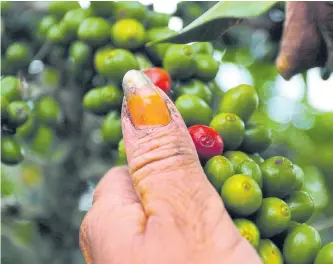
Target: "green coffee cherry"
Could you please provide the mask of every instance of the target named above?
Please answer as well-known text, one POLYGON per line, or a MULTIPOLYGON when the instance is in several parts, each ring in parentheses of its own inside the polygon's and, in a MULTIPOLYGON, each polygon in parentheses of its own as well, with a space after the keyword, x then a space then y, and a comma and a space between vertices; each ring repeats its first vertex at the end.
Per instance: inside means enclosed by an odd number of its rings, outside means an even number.
POLYGON ((103 115, 110 111, 111 110, 116 109, 121 106, 122 98, 122 93, 117 87, 112 85, 107 86, 95 88, 89 91, 84 97, 83 104, 85 109, 90 112, 99 115, 103 115))
POLYGON ((251 177, 244 174, 236 174, 226 179, 224 183, 221 190, 221 197, 228 211, 233 215, 244 216, 248 216, 252 214, 257 211, 260 206, 262 202, 262 192, 260 188, 256 182, 251 177))
MULTIPOLYGON (((105 67, 105 63, 107 62, 107 59, 111 53, 114 49, 115 48, 111 45, 106 45, 96 50, 96 51, 94 55, 94 66, 96 70, 96 71, 100 72, 101 70, 102 72, 105 67)), ((106 77, 108 76, 103 76, 106 77)))
POLYGON ((198 4, 196 2, 188 1, 181 1, 177 3, 177 15, 181 16, 183 18, 185 25, 189 24, 191 22, 196 18, 200 16, 204 12, 203 7, 202 7, 198 4))
POLYGON ((258 252, 260 257, 263 262, 263 264, 273 264, 271 263, 278 264, 282 264, 284 263, 282 254, 279 249, 271 240, 267 239, 261 239, 259 243, 258 252))
POLYGON ((8 107, 9 103, 6 97, 2 95, 1 96, 1 118, 2 120, 7 118, 8 116, 8 107))
POLYGON ((54 135, 51 129, 47 126, 42 125, 38 127, 36 132, 32 141, 32 146, 35 151, 41 154, 45 154, 49 152, 52 146, 54 139, 54 135))
POLYGON ((38 121, 44 124, 49 125, 55 125, 57 122, 59 118, 60 114, 60 108, 58 104, 53 98, 49 97, 42 97, 36 105, 36 114, 38 121))
POLYGON ((234 170, 236 170, 240 164, 247 160, 251 160, 247 154, 243 152, 239 151, 227 151, 223 153, 223 157, 224 156, 230 161, 233 166, 234 170))
POLYGON ((169 14, 152 11, 149 10, 147 14, 146 20, 146 24, 147 28, 151 28, 166 27, 168 26, 170 18, 170 16, 169 14))
POLYGON ((84 41, 91 45, 97 46, 103 44, 107 39, 109 35, 110 25, 108 21, 100 17, 90 17, 88 18, 87 18, 81 22, 79 27, 77 33, 79 39, 84 41))
POLYGON ((284 157, 280 156, 276 156, 265 160, 265 162, 260 165, 263 176, 263 186, 264 193, 266 197, 275 197, 282 198, 289 194, 292 190, 295 179, 296 178, 291 161, 284 157))
POLYGON ((6 51, 6 60, 11 64, 16 67, 23 67, 27 66, 30 62, 32 58, 33 54, 32 53, 31 47, 25 43, 15 42, 8 47, 6 51))
POLYGON ((317 230, 311 226, 306 224, 302 224, 298 226, 292 231, 288 234, 285 240, 283 247, 283 255, 286 263, 301 264, 312 264, 316 257, 316 256, 320 250, 322 244, 320 236, 317 230))
POLYGON ((259 165, 261 165, 265 160, 257 153, 252 153, 254 154, 250 154, 249 157, 255 162, 259 165))
POLYGON ((238 165, 235 172, 238 174, 245 174, 253 178, 258 184, 261 189, 263 185, 263 180, 261 171, 259 165, 252 160, 245 160, 239 165, 238 165))
POLYGON ((29 107, 25 102, 21 101, 12 101, 8 106, 8 120, 11 126, 17 127, 23 125, 28 119, 31 113, 31 109, 29 107))
POLYGON ((119 142, 118 145, 119 157, 127 159, 126 154, 125 146, 123 137, 119 142))
POLYGON ((48 9, 49 13, 58 17, 62 17, 64 14, 70 10, 80 8, 80 6, 78 2, 74 1, 57 1, 53 2, 50 2, 49 6, 48 4, 48 9))
POLYGON ((63 24, 54 24, 54 25, 50 27, 47 33, 47 35, 46 37, 49 42, 56 44, 63 44, 67 42, 68 42, 68 36, 66 32, 66 30, 63 24))
POLYGON ((178 97, 181 95, 186 94, 195 95, 203 99, 209 105, 212 99, 212 93, 206 84, 200 81, 195 79, 192 79, 188 81, 181 84, 176 90, 176 96, 178 97))
POLYGON ((232 165, 228 159, 222 156, 215 156, 210 159, 207 162, 204 167, 204 170, 207 177, 210 182, 220 194, 221 190, 221 189, 225 181, 230 177, 235 174, 234 170, 232 165))
POLYGON ((241 144, 244 138, 245 132, 245 126, 243 121, 236 115, 232 113, 220 113, 214 117, 209 126, 215 129, 221 136, 224 142, 224 146, 226 150, 234 150, 238 148, 241 144))
POLYGON ((61 22, 63 25, 66 33, 73 37, 75 36, 78 29, 82 21, 87 18, 91 16, 92 14, 90 9, 84 9, 78 8, 80 9, 76 9, 68 11, 64 16, 61 22))
POLYGON ((139 69, 139 64, 134 55, 130 52, 124 49, 115 49, 111 51, 109 50, 103 52, 98 58, 95 54, 95 67, 97 72, 102 76, 109 78, 116 83, 120 84, 126 72, 132 69, 139 69))
POLYGON ((143 24, 138 21, 134 19, 121 19, 114 24, 111 29, 111 38, 113 42, 114 45, 119 48, 130 49, 135 49, 140 47, 143 46, 145 39, 145 30, 143 24))
POLYGON ((37 126, 37 119, 34 112, 32 112, 29 116, 28 120, 22 125, 17 128, 16 131, 16 135, 22 138, 30 138, 35 134, 37 126))
POLYGON ((227 91, 222 98, 219 108, 219 113, 233 113, 237 115, 246 123, 257 108, 259 103, 259 98, 257 93, 255 89, 249 85, 243 84, 238 86, 227 91))
POLYGON ((1 197, 5 197, 9 196, 13 194, 15 190, 15 185, 13 181, 5 172, 6 171, 1 171, 1 197))
MULTIPOLYGON (((167 50, 170 46, 172 44, 168 43, 160 43, 162 44, 157 44, 152 46, 148 48, 147 49, 146 51, 156 65, 161 65, 162 63, 163 58, 167 50)), ((175 32, 177 31, 172 30, 167 27, 164 27, 160 28, 153 28, 147 31, 146 34, 146 42, 149 42, 157 40, 165 37, 169 37, 177 33, 175 32)))
POLYGON ((196 70, 195 74, 200 80, 205 81, 210 81, 215 78, 216 75, 219 69, 219 64, 214 58, 214 57, 208 54, 199 54, 195 56, 196 61, 196 70))
POLYGON ((136 19, 140 21, 143 21, 146 16, 147 9, 146 8, 143 4, 137 1, 117 1, 115 2, 114 3, 114 15, 116 20, 122 19, 125 18, 131 18, 136 19))
POLYGON ((175 102, 176 107, 181 115, 185 122, 188 127, 193 125, 198 124, 208 125, 210 121, 212 118, 212 110, 208 104, 202 99, 197 96, 188 94, 186 94, 177 98, 175 102))
POLYGON ((333 241, 332 241, 321 248, 317 255, 315 259, 314 264, 328 264, 333 263, 333 241))
POLYGON ((37 33, 38 37, 43 40, 45 40, 47 36, 48 31, 53 25, 57 24, 58 20, 57 20, 56 16, 52 15, 48 15, 48 16, 43 17, 38 26, 37 33))
POLYGON ((294 221, 301 223, 307 222, 313 214, 314 212, 314 202, 312 198, 307 192, 303 191, 293 191, 285 200, 285 201, 288 205, 290 207, 291 215, 291 220, 294 221))
POLYGON ((240 218, 232 220, 240 233, 253 247, 257 249, 259 245, 260 238, 260 234, 258 229, 256 225, 251 221, 247 219, 241 218, 240 218))
POLYGON ((119 141, 118 146, 118 155, 116 163, 117 166, 119 166, 127 164, 127 158, 125 149, 124 140, 123 138, 119 141))
POLYGON ((6 76, 1 79, 1 95, 6 97, 9 103, 10 102, 16 100, 20 100, 21 98, 21 83, 19 79, 13 76, 6 76))
POLYGON ((271 131, 266 127, 262 124, 251 123, 246 126, 245 135, 245 137, 240 148, 249 153, 262 152, 266 150, 270 145, 272 142, 272 138, 271 131))
POLYGON ((163 58, 163 66, 169 73, 173 78, 182 80, 190 78, 195 72, 195 58, 194 58, 191 46, 187 45, 179 44, 172 44, 166 51, 163 58))
POLYGON ((192 45, 192 49, 194 54, 204 54, 213 55, 214 51, 214 48, 211 42, 197 42, 193 44, 192 45))
POLYGON ((69 53, 70 57, 74 61, 75 65, 80 66, 88 65, 91 62, 92 58, 92 51, 91 47, 87 44, 81 41, 76 41, 72 43, 69 49, 69 53))
POLYGON ((282 200, 275 197, 270 197, 262 200, 262 203, 259 209, 256 213, 255 218, 255 222, 260 231, 261 237, 269 238, 281 233, 289 227, 291 215, 289 206, 282 200))
POLYGON ((1 143, 1 162, 8 165, 14 165, 18 164, 23 160, 23 156, 20 142, 13 136, 2 136, 1 143))
POLYGON ((122 130, 121 119, 119 113, 115 111, 111 111, 105 118, 102 124, 101 128, 101 132, 102 138, 104 142, 109 144, 112 146, 117 146, 117 145, 122 138, 122 130))
POLYGON ((60 75, 59 71, 55 68, 50 67, 46 67, 43 71, 40 77, 41 83, 43 86, 44 87, 56 87, 59 85, 60 79, 60 75))

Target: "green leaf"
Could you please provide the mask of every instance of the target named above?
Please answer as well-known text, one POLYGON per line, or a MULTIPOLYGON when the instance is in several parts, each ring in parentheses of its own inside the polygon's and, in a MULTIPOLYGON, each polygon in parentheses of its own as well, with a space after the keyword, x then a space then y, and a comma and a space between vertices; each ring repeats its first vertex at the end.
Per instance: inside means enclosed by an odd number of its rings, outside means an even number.
POLYGON ((238 23, 245 18, 255 17, 263 13, 272 7, 277 1, 270 1, 266 2, 260 1, 251 2, 239 1, 220 1, 202 15, 180 31, 180 32, 174 35, 148 43, 148 47, 158 43, 166 42, 171 43, 183 44, 191 42, 207 41, 211 41, 216 39, 227 31, 229 27, 238 23))

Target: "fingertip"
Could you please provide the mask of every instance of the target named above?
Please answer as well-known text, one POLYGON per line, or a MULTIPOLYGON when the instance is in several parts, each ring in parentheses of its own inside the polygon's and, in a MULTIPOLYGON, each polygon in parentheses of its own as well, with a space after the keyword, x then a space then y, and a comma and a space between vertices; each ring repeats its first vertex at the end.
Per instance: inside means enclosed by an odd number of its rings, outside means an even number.
POLYGON ((281 76, 286 80, 289 80, 291 78, 292 74, 290 67, 290 64, 288 60, 287 56, 283 55, 285 54, 280 54, 277 59, 276 62, 276 67, 281 76))

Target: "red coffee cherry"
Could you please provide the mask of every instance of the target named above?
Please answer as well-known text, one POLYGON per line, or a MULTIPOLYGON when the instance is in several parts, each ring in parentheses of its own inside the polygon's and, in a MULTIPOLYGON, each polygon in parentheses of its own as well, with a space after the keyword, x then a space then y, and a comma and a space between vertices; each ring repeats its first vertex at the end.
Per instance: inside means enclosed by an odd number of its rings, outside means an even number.
POLYGON ((205 160, 207 160, 214 156, 221 155, 223 151, 223 142, 222 138, 217 131, 210 127, 203 125, 194 125, 188 128, 188 129, 196 148, 198 154, 200 159, 205 160))
POLYGON ((154 85, 158 87, 162 90, 167 94, 169 94, 171 90, 172 86, 172 81, 170 76, 168 72, 162 68, 151 68, 144 70, 144 72, 151 80, 154 84, 154 85))

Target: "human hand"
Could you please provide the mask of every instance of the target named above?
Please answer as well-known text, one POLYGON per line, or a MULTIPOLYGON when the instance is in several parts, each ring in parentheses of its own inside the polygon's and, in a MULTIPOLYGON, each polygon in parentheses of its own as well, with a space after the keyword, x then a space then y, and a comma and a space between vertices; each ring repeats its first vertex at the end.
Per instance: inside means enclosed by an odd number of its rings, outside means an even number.
POLYGON ((286 7, 286 18, 284 24, 284 28, 280 48, 279 55, 276 61, 276 65, 278 70, 283 77, 288 80, 295 75, 303 72, 314 67, 323 67, 322 72, 323 79, 328 79, 333 69, 333 1, 296 1, 294 2, 287 2, 286 7))
POLYGON ((241 236, 224 207, 219 195, 208 181, 201 166, 194 145, 183 120, 171 100, 162 91, 157 89, 142 72, 133 70, 125 75, 123 82, 125 96, 122 112, 122 127, 129 167, 115 167, 104 176, 95 191, 92 208, 87 214, 81 226, 80 237, 80 244, 86 263, 90 264, 133 263, 155 264, 218 263, 261 263, 260 259, 253 247, 241 236))

